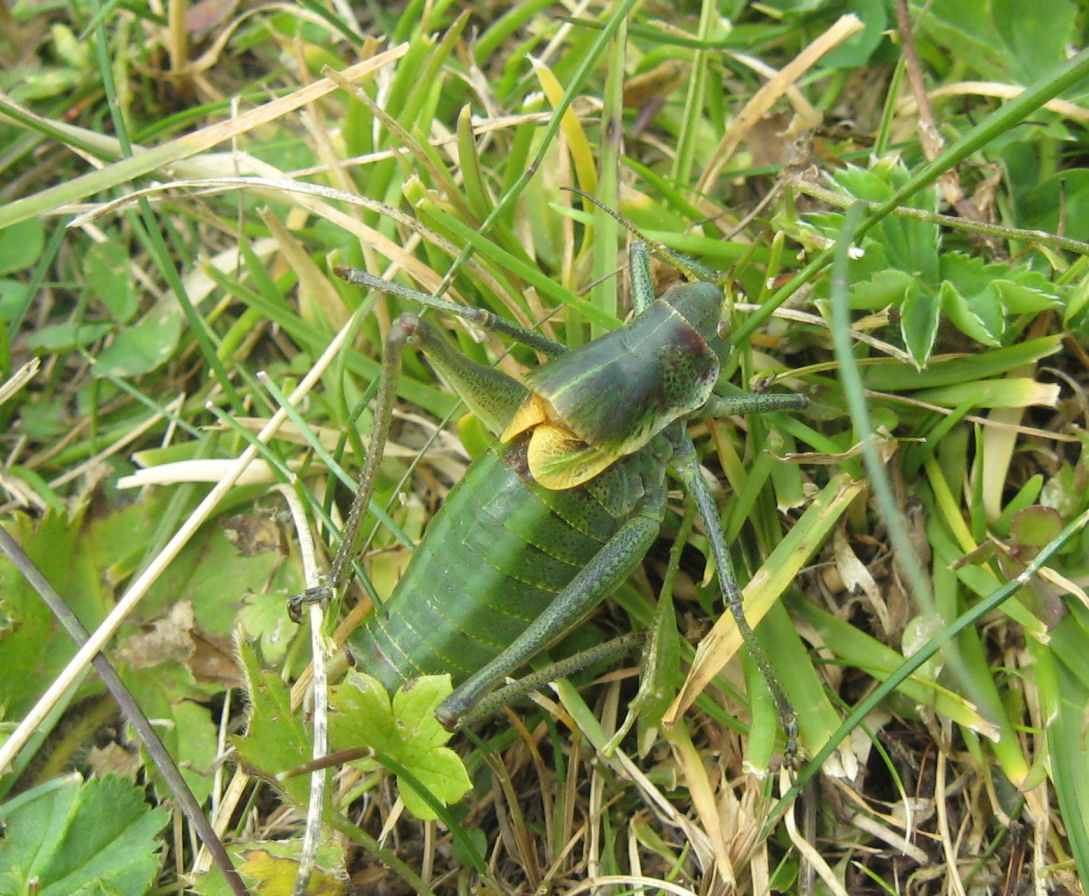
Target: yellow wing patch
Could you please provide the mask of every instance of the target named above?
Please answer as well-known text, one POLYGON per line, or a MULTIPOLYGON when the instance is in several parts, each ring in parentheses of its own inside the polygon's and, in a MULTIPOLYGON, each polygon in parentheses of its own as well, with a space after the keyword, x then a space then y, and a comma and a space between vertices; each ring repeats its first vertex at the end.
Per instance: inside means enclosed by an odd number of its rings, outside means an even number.
POLYGON ((528 463, 531 474, 540 485, 551 490, 566 490, 582 484, 598 476, 618 459, 617 455, 604 452, 587 445, 565 428, 559 426, 546 424, 537 427, 533 430, 528 448, 528 463))
POLYGON ((561 421, 549 402, 534 392, 521 406, 500 438, 504 443, 528 432, 527 462, 531 474, 537 483, 550 490, 558 491, 570 489, 589 481, 603 472, 618 459, 618 455, 598 450, 582 441, 561 421))
POLYGON ((537 393, 530 393, 500 437, 500 441, 505 443, 511 441, 519 435, 547 422, 551 416, 554 420, 554 412, 548 402, 537 393))

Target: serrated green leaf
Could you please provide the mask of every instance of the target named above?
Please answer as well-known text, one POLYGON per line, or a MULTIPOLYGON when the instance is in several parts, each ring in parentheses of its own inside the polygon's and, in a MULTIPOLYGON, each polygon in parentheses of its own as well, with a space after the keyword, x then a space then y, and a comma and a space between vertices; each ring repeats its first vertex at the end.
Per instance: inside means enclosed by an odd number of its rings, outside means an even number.
POLYGON ((849 165, 834 174, 834 180, 855 198, 873 202, 879 202, 889 198, 893 194, 893 190, 885 180, 872 170, 853 165, 849 165))
POLYGON ((40 890, 41 896, 63 896, 77 892, 89 879, 100 882, 116 893, 140 895, 154 877, 159 865, 158 846, 155 836, 169 820, 169 813, 162 809, 146 807, 142 790, 122 778, 112 777, 87 782, 80 791, 80 802, 61 849, 54 870, 68 872, 51 887, 40 890))
MULTIPOLYGON (((188 699, 169 702, 167 707, 169 715, 156 714, 157 720, 169 721, 172 725, 160 735, 168 750, 178 763, 183 777, 199 802, 206 800, 211 794, 213 785, 212 772, 214 763, 218 754, 218 734, 215 722, 207 708, 188 699)), ((166 795, 166 786, 160 782, 157 786, 157 791, 166 795)))
MULTIPOLYGON (((275 672, 261 670, 256 651, 244 641, 238 643, 238 655, 246 680, 250 706, 246 735, 231 737, 240 757, 248 767, 270 780, 276 780, 277 775, 300 766, 309 761, 311 752, 309 739, 301 721, 291 709, 289 689, 275 672)), ((282 788, 300 805, 305 805, 309 789, 308 779, 304 776, 294 776, 275 783, 282 788)))
POLYGON ((920 284, 914 283, 903 302, 901 310, 901 331, 905 345, 918 367, 924 366, 932 351, 938 330, 941 306, 938 296, 920 284))
MULTIPOLYGON (((932 285, 937 285, 941 240, 940 228, 933 223, 912 218, 890 215, 879 222, 865 240, 866 249, 875 244, 882 246, 890 266, 932 285)), ((869 170, 851 166, 837 173, 834 179, 855 198, 878 203, 888 198, 907 181, 908 173, 901 161, 889 158, 877 160, 869 170)), ((915 207, 933 211, 936 206, 936 194, 932 188, 918 192, 912 201, 915 207)))
POLYGON ((940 230, 936 225, 914 219, 890 215, 878 225, 891 264, 905 272, 921 278, 927 284, 937 283, 940 248, 940 230))
POLYGON ((962 252, 943 253, 940 263, 940 276, 951 283, 961 294, 970 295, 983 290, 995 277, 1005 274, 1008 270, 1008 266, 996 264, 988 264, 981 258, 968 255, 962 252))
POLYGON ((14 811, 3 813, 8 835, 0 842, 0 894, 26 893, 30 880, 36 879, 38 896, 67 896, 97 892, 141 896, 151 883, 159 867, 157 835, 169 820, 169 812, 145 805, 143 791, 122 778, 111 776, 82 783, 74 780, 58 789, 43 789, 40 798, 24 801, 14 811))
MULTIPOLYGON (((862 254, 852 253, 848 263, 849 267, 849 280, 851 284, 862 283, 891 269, 885 248, 881 243, 867 236, 862 242, 862 254)), ((838 220, 836 226, 829 234, 830 238, 835 238, 842 226, 842 216, 837 216, 838 220)))
POLYGON ((1060 303, 1057 296, 1051 288, 1042 289, 1031 286, 1026 283, 1004 278, 993 280, 991 286, 1003 309, 1010 314, 1037 314, 1050 309, 1059 307, 1060 303))
POLYGON ((48 782, 29 794, 21 795, 12 801, 13 808, 0 807, 0 814, 7 828, 5 837, 0 844, 0 894, 22 893, 30 879, 41 875, 59 849, 71 817, 75 812, 80 781, 73 779, 56 786, 57 782, 48 782))
POLYGON ((941 307, 957 328, 963 333, 981 344, 996 347, 1000 345, 998 338, 989 328, 987 322, 980 318, 973 307, 964 296, 960 294, 952 282, 947 280, 942 283, 940 289, 941 307))
MULTIPOLYGON (((471 787, 467 772, 456 753, 443 745, 452 735, 435 720, 434 712, 452 689, 449 675, 425 677, 414 681, 398 690, 392 700, 378 681, 354 670, 347 677, 344 683, 332 692, 330 702, 334 712, 330 720, 330 743, 337 749, 368 747, 374 750, 377 758, 403 767, 433 798, 446 805, 459 800, 471 787)), ((436 818, 436 814, 409 782, 398 775, 398 786, 406 805, 419 819, 428 820, 436 818)))
POLYGON ((906 273, 892 269, 886 269, 875 273, 864 281, 854 283, 850 289, 849 298, 851 308, 861 310, 877 310, 891 305, 898 308, 910 291, 917 283, 916 279, 906 273))
POLYGON ((1007 330, 1005 313, 992 284, 987 287, 978 293, 965 297, 968 305, 977 320, 983 323, 994 340, 996 344, 1000 345, 1007 330))
MULTIPOLYGON (((285 596, 299 592, 299 588, 278 587, 274 590, 244 593, 241 597, 241 605, 236 618, 238 627, 249 641, 259 643, 263 656, 270 665, 279 665, 300 628, 290 620, 285 611, 285 596)), ((287 576, 295 578, 298 566, 285 563, 279 567, 276 585, 287 576)))
POLYGON ((958 293, 970 303, 979 295, 981 304, 992 303, 1004 312, 1016 314, 1035 314, 1058 305, 1059 297, 1055 287, 1041 274, 1025 265, 988 264, 983 259, 955 252, 943 255, 941 262, 941 276, 955 287, 958 293))
POLYGON ((394 722, 389 694, 375 678, 354 671, 349 673, 343 683, 330 690, 330 706, 334 713, 330 718, 329 730, 331 743, 341 749, 365 746, 391 754, 398 750, 397 728, 394 722))

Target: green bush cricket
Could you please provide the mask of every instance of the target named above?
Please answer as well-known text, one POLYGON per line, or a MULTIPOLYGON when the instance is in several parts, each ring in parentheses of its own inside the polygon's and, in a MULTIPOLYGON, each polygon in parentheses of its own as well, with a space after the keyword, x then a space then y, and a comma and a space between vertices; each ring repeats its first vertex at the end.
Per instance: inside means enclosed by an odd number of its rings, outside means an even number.
MULTIPOLYGON (((436 713, 449 729, 495 709, 487 696, 495 686, 576 625, 635 569, 657 537, 665 513, 667 469, 682 482, 704 520, 717 567, 722 596, 774 698, 786 739, 785 759, 792 763, 796 748, 797 718, 744 614, 719 516, 684 424, 692 417, 714 417, 801 408, 807 401, 797 394, 747 394, 726 398, 712 394, 721 363, 713 348, 725 301, 719 286, 709 282, 689 282, 654 297, 647 244, 639 239, 631 249, 634 318, 620 328, 572 350, 492 314, 452 303, 347 267, 333 270, 350 283, 398 294, 510 336, 551 357, 521 382, 464 357, 426 321, 406 313, 390 329, 379 389, 371 445, 339 549, 324 586, 307 593, 309 600, 338 593, 361 545, 360 519, 369 503, 391 416, 404 346, 419 347, 443 379, 499 440, 473 463, 433 519, 391 597, 349 639, 349 648, 360 667, 391 689, 419 676, 449 673, 456 687, 436 713)), ((687 274, 706 278, 705 270, 659 245, 653 249, 687 274)))

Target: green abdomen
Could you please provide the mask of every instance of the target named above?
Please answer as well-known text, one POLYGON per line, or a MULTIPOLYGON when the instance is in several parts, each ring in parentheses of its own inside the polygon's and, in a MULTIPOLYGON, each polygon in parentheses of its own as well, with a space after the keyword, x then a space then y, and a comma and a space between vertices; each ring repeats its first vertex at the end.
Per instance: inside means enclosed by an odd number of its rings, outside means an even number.
POLYGON ((627 514, 613 515, 584 486, 567 491, 549 491, 525 480, 512 468, 523 464, 517 446, 490 451, 473 463, 433 520, 392 596, 348 640, 360 670, 379 678, 389 688, 421 675, 451 673, 455 686, 494 658, 537 617, 623 524, 627 514))

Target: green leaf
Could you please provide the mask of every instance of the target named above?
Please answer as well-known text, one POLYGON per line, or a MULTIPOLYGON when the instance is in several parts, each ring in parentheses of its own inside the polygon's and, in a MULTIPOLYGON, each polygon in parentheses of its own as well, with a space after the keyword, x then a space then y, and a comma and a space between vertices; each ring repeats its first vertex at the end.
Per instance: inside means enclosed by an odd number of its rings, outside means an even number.
MULTIPOLYGON (((277 665, 281 662, 299 631, 299 627, 292 622, 285 611, 286 597, 299 592, 300 588, 279 588, 274 591, 248 591, 239 598, 240 605, 236 621, 239 629, 251 642, 258 643, 266 662, 277 665)), ((288 563, 284 563, 277 570, 278 581, 285 575, 297 578, 298 565, 293 567, 288 563)))
POLYGON ((888 17, 888 8, 884 0, 849 0, 846 11, 855 13, 864 24, 863 30, 850 38, 821 59, 819 66, 823 69, 845 68, 856 69, 866 64, 883 39, 888 17))
POLYGON ((989 333, 994 341, 986 344, 1001 345, 1007 329, 1006 322, 1006 316, 992 284, 979 293, 967 297, 967 304, 972 314, 987 327, 989 333))
POLYGON ((169 820, 169 812, 145 805, 143 791, 122 778, 111 776, 82 783, 74 779, 57 788, 53 782, 28 798, 25 794, 0 809, 6 827, 6 837, 0 841, 0 895, 28 893, 33 879, 39 896, 70 896, 97 893, 140 896, 149 888, 160 865, 156 837, 169 820))
POLYGON ((29 305, 29 288, 28 284, 9 278, 0 278, 0 319, 10 323, 23 309, 29 305))
MULTIPOLYGON (((981 344, 996 347, 1001 344, 995 329, 995 307, 980 306, 978 296, 971 302, 960 293, 951 281, 945 281, 941 284, 940 295, 942 308, 959 330, 981 344)), ((999 319, 999 330, 1004 329, 999 319)))
POLYGON ((1084 881, 1089 873, 1089 755, 1084 736, 1084 714, 1089 694, 1079 673, 1084 667, 1084 628, 1078 629, 1079 620, 1069 616, 1059 625, 1074 634, 1063 631, 1063 639, 1070 638, 1080 650, 1068 658, 1070 663, 1056 663, 1056 686, 1044 692, 1046 696, 1054 696, 1043 705, 1048 714, 1047 737, 1051 760, 1050 765, 1062 817, 1065 821, 1070 844, 1080 878, 1084 881), (1052 705, 1057 710, 1050 713, 1052 705))
POLYGON ((920 26, 933 37, 933 42, 942 47, 955 47, 957 51, 955 60, 958 66, 977 71, 989 77, 999 78, 1006 74, 1001 61, 1003 56, 1000 42, 994 28, 993 14, 989 5, 978 0, 944 0, 931 8, 926 16, 921 17, 920 26))
POLYGON ((13 86, 11 92, 11 97, 22 104, 50 98, 70 95, 86 78, 86 74, 70 68, 51 66, 42 66, 25 72, 13 86))
POLYGON ((893 190, 884 178, 875 171, 852 165, 849 165, 840 171, 836 172, 834 179, 842 187, 855 198, 872 202, 881 202, 893 195, 893 190))
POLYGON ((938 281, 938 261, 940 254, 940 231, 936 225, 914 219, 891 215, 881 221, 876 229, 875 238, 880 238, 885 248, 891 265, 932 285, 938 281))
MULTIPOLYGON (((444 805, 449 805, 461 799, 472 788, 466 769, 459 756, 452 750, 446 747, 439 747, 422 757, 412 770, 434 798, 444 805)), ((398 786, 406 808, 421 820, 431 820, 437 817, 435 812, 412 785, 398 776, 398 786)))
POLYGON ((115 242, 106 242, 93 245, 83 256, 83 270, 87 286, 91 293, 107 307, 116 321, 120 323, 128 322, 137 312, 139 304, 129 266, 127 253, 121 245, 115 242))
POLYGON ((1063 61, 1066 50, 1071 42, 1078 42, 1081 38, 1073 28, 1078 11, 1076 5, 1065 0, 1047 0, 1046 15, 1041 15, 1039 8, 1022 0, 992 0, 992 18, 996 29, 1009 54, 1006 58, 1010 73, 1016 81, 1024 85, 1030 84, 1048 74, 1063 61))
POLYGON ((1065 307, 1063 317, 1064 326, 1083 336, 1089 331, 1089 291, 1089 279, 1084 278, 1066 296, 1065 307))
MULTIPOLYGON (((868 253, 874 243, 882 246, 890 266, 930 284, 937 285, 941 238, 940 229, 936 224, 912 218, 890 215, 883 219, 869 233, 864 241, 868 253)), ((907 182, 909 172, 898 159, 880 159, 869 170, 850 166, 834 175, 836 182, 855 198, 875 202, 884 201, 907 182)), ((936 210, 936 194, 933 187, 916 193, 912 205, 930 211, 936 210)))
MULTIPOLYGON (((1035 505, 1026 508, 1015 515, 1011 525, 1010 539, 1012 543, 1021 546, 1029 546, 1039 549, 1058 536, 1063 527, 1063 518, 1056 509, 1040 505, 1035 505)), ((1028 560, 1037 553, 1034 550, 1030 556, 1018 555, 1028 560)))
POLYGON ((1009 270, 1007 266, 998 264, 988 264, 981 258, 968 255, 962 252, 944 253, 940 261, 940 275, 943 280, 947 280, 961 293, 967 295, 975 294, 985 289, 994 278, 1006 274, 1009 270))
POLYGON ((69 352, 97 341, 115 329, 112 324, 104 323, 73 322, 42 327, 27 336, 26 346, 37 354, 57 354, 69 352))
POLYGON ((22 271, 30 267, 38 260, 44 245, 44 230, 39 220, 33 217, 0 230, 0 275, 22 271))
MULTIPOLYGON (((243 627, 247 637, 254 637, 266 631, 289 635, 298 629, 290 622, 285 628, 274 624, 274 615, 286 620, 285 601, 289 595, 301 591, 303 586, 297 563, 293 565, 275 544, 270 550, 260 550, 234 541, 237 518, 220 517, 201 529, 152 587, 141 605, 145 622, 159 615, 178 601, 191 601, 202 630, 218 637, 230 637, 238 624, 240 610, 250 608, 245 620, 258 619, 262 628, 243 627)), ((275 646, 277 654, 282 653, 283 643, 275 646)), ((270 656, 262 654, 267 662, 270 656)))
POLYGON ((240 757, 247 767, 271 781, 284 790, 300 805, 306 805, 310 782, 304 775, 278 780, 277 775, 310 761, 311 755, 310 741, 302 722, 291 709, 289 689, 276 673, 262 670, 256 653, 246 641, 240 641, 238 650, 239 660, 245 674, 250 705, 250 715, 245 736, 231 737, 240 757))
POLYGON ((892 269, 885 269, 877 272, 862 282, 857 282, 850 288, 849 299, 851 308, 861 310, 876 310, 890 306, 899 307, 917 282, 915 278, 904 272, 892 269))
MULTIPOLYGON (((361 673, 353 672, 331 693, 331 706, 335 711, 330 720, 330 740, 335 749, 368 747, 375 751, 379 760, 391 760, 408 772, 440 803, 448 805, 462 798, 471 786, 466 770, 456 753, 443 745, 453 736, 435 720, 435 711, 452 689, 449 675, 420 678, 400 688, 392 700, 378 681, 361 673)), ((437 815, 409 782, 398 775, 398 786, 407 808, 422 820, 433 820, 437 815)))
POLYGON ((100 376, 133 377, 149 372, 169 359, 175 350, 181 333, 182 321, 180 313, 170 312, 138 324, 123 331, 96 357, 95 373, 100 376))
POLYGON ((86 69, 91 65, 92 45, 88 42, 83 41, 65 24, 54 24, 51 29, 51 36, 55 52, 66 64, 75 69, 86 69))
POLYGON ((481 828, 475 826, 463 830, 467 840, 475 849, 475 855, 471 854, 464 841, 460 839, 454 839, 452 846, 452 854, 459 864, 468 866, 478 861, 477 856, 483 856, 487 854, 488 850, 487 836, 481 828))
POLYGON ((1060 232, 1060 221, 1064 235, 1077 240, 1089 240, 1089 171, 1084 168, 1074 168, 1063 170, 1039 183, 1028 195, 1021 204, 1023 219, 1021 226, 1053 232, 1060 232))
POLYGON ((1084 465, 1075 466, 1067 461, 1063 461, 1056 472, 1047 481, 1041 490, 1040 499, 1041 503, 1057 509, 1063 516, 1068 518, 1081 511, 1089 500, 1085 479, 1086 475, 1084 465))
MULTIPOLYGON (((127 672, 125 678, 138 702, 150 718, 156 719, 161 726, 159 734, 163 744, 179 765, 183 777, 199 802, 205 801, 211 795, 213 783, 212 771, 218 752, 217 725, 206 707, 187 698, 199 691, 187 669, 176 660, 168 657, 164 663, 127 672)), ((156 792, 164 799, 169 798, 169 787, 150 765, 156 792)))
POLYGON ((120 582, 135 572, 145 558, 149 540, 155 526, 168 511, 171 496, 166 489, 144 491, 144 500, 125 506, 112 513, 103 514, 91 519, 81 537, 81 544, 85 545, 94 558, 96 566, 110 583, 120 582))
MULTIPOLYGON (((37 594, 5 556, 0 559, 0 615, 12 622, 0 629, 0 698, 6 718, 21 718, 49 682, 53 680, 75 652, 75 646, 37 594)), ((51 511, 36 525, 23 514, 5 522, 5 528, 46 576, 87 628, 92 630, 104 619, 110 605, 110 596, 104 585, 82 538, 82 518, 78 515, 70 518, 51 511)), ((97 679, 91 678, 85 687, 100 688, 97 679)))
MULTIPOLYGON (((226 848, 244 883, 251 892, 263 896, 291 895, 298 872, 302 845, 302 838, 272 841, 256 840, 231 844, 226 848)), ((338 837, 325 837, 319 843, 314 869, 306 896, 339 896, 349 891, 344 867, 346 858, 344 846, 338 837)), ((232 892, 219 872, 212 871, 197 878, 192 887, 193 891, 201 896, 231 896, 232 892)))
POLYGON ((901 332, 906 346, 917 366, 921 368, 929 358, 937 335, 941 306, 938 296, 921 284, 915 283, 904 300, 901 310, 901 332))
POLYGON ((941 276, 952 283, 960 294, 970 299, 974 296, 988 293, 988 300, 992 302, 997 298, 1002 309, 1006 312, 1016 314, 1035 314, 1059 306, 1059 296, 1055 286, 1041 274, 1025 265, 989 264, 979 257, 971 257, 959 252, 951 252, 943 255, 941 262, 941 276))
MULTIPOLYGON (((1018 282, 1010 279, 995 279, 991 286, 1002 307, 1009 314, 1037 314, 1060 306, 1060 301, 1054 290, 1049 285, 1033 286, 1025 281, 1031 278, 1027 277, 1018 282)), ((1035 272, 1026 272, 1043 281, 1043 277, 1035 272)))

